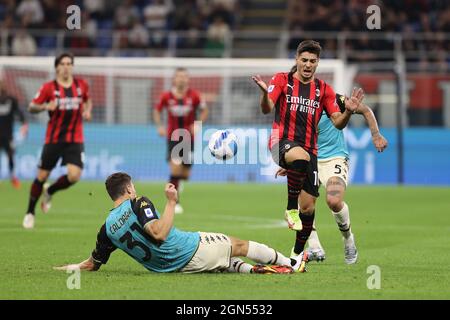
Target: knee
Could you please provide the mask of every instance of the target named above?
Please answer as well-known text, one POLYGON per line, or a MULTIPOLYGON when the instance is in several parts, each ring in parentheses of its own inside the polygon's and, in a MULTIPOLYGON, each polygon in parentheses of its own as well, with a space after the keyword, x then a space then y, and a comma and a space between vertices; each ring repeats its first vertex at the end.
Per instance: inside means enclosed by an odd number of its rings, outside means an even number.
POLYGON ((338 197, 327 197, 327 204, 330 209, 334 212, 338 212, 342 210, 343 205, 342 200, 338 197))
POLYGON ((70 183, 75 183, 79 181, 81 177, 81 172, 77 172, 73 173, 68 173, 67 177, 70 183))
POLYGON ((307 202, 300 204, 300 212, 303 214, 308 215, 312 215, 314 213, 315 207, 314 203, 310 203, 307 202))
POLYGON ((246 256, 248 252, 248 241, 246 241, 238 239, 233 239, 232 244, 232 252, 233 256, 246 256))
POLYGON ((46 182, 49 176, 49 173, 45 172, 38 172, 37 176, 37 180, 38 180, 43 183, 46 182))

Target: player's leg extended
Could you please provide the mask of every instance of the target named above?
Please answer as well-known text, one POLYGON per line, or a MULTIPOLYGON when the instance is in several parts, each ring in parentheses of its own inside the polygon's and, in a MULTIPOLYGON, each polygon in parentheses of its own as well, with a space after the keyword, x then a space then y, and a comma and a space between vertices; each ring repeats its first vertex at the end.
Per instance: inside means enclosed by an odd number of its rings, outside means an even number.
POLYGON ((14 188, 19 189, 20 187, 20 182, 15 175, 14 172, 15 162, 14 164, 15 149, 13 143, 13 141, 9 141, 7 151, 8 162, 10 178, 12 184, 14 188))
POLYGON ((305 244, 309 237, 312 231, 314 221, 315 213, 315 207, 316 197, 310 194, 304 190, 302 190, 299 199, 300 213, 300 217, 302 225, 302 229, 296 232, 296 238, 293 253, 297 255, 304 251, 305 244))
POLYGON ((47 184, 44 185, 43 192, 43 196, 41 204, 41 207, 44 213, 48 212, 51 207, 51 200, 53 195, 58 191, 64 190, 68 188, 73 185, 80 180, 82 173, 82 168, 77 165, 71 164, 67 164, 67 174, 61 176, 50 186, 47 184))
POLYGON ((38 200, 42 193, 44 183, 45 183, 50 175, 51 171, 43 169, 38 169, 37 177, 36 177, 31 186, 30 190, 29 203, 27 213, 35 215, 35 207, 38 200))
MULTIPOLYGON (((232 245, 232 250, 231 257, 246 257, 258 263, 266 265, 275 265, 292 267, 295 269, 299 269, 303 261, 299 261, 295 259, 291 259, 286 257, 281 253, 272 248, 268 247, 267 245, 252 241, 242 240, 233 237, 229 237, 231 241, 232 245)), ((244 265, 237 263, 238 264, 231 263, 230 268, 235 270, 228 270, 231 271, 238 272, 237 267, 240 270, 244 270, 247 272, 251 272, 252 269, 248 269, 252 266, 249 264, 244 265)), ((301 271, 304 271, 304 265, 301 271)), ((238 271, 243 273, 244 271, 238 271)))
POLYGON ((38 169, 38 173, 37 176, 33 182, 30 189, 29 202, 26 214, 23 221, 23 227, 26 229, 30 229, 34 228, 35 216, 35 210, 36 204, 38 200, 42 193, 44 183, 48 178, 50 174, 50 171, 43 169, 38 169))
POLYGON ((76 183, 80 180, 82 173, 82 168, 81 168, 77 165, 71 164, 67 164, 67 174, 59 177, 48 189, 48 194, 51 196, 57 192, 68 188, 76 183))
POLYGON ((340 230, 344 240, 344 251, 346 263, 351 264, 357 262, 357 250, 355 244, 354 237, 351 230, 349 211, 348 205, 344 201, 346 186, 346 182, 340 177, 334 176, 328 179, 326 187, 327 197, 327 204, 331 210, 339 229, 340 230))
POLYGON ((285 217, 288 223, 289 228, 295 230, 301 230, 302 226, 298 210, 298 201, 303 184, 307 176, 307 170, 310 159, 310 155, 301 147, 294 147, 284 154, 284 156, 288 169, 287 181, 288 183, 288 203, 285 217))

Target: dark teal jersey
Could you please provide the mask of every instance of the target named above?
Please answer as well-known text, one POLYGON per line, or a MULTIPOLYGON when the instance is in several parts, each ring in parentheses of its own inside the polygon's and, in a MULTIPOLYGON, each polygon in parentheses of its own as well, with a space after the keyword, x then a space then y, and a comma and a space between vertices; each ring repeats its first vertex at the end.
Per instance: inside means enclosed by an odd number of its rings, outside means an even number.
MULTIPOLYGON (((144 231, 145 225, 155 220, 159 219, 159 214, 150 200, 145 197, 140 197, 134 200, 127 200, 117 207, 112 209, 104 225, 100 231, 97 243, 97 247, 104 248, 108 248, 112 253, 111 248, 118 248, 122 250, 139 263, 149 270, 157 272, 171 272, 176 271, 184 267, 191 259, 195 253, 199 244, 200 238, 198 232, 187 232, 181 231, 174 227, 170 231, 165 241, 157 241, 144 231)), ((108 250, 99 253, 94 250, 93 257, 99 263, 106 263, 109 257, 108 250)))

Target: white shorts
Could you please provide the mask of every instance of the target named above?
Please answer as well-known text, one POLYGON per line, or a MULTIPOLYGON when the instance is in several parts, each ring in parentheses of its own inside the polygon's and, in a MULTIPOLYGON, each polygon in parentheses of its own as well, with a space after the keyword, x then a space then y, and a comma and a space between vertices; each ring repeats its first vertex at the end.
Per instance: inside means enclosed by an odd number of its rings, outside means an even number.
POLYGON ((325 186, 326 186, 329 179, 334 176, 339 177, 344 181, 347 187, 348 181, 348 174, 349 170, 348 159, 341 157, 338 158, 335 158, 323 160, 318 160, 318 172, 320 183, 325 186))
POLYGON ((211 233, 199 232, 200 238, 199 247, 189 263, 182 269, 179 271, 186 273, 210 272, 221 271, 228 268, 230 264, 230 262, 232 247, 231 241, 228 236, 220 233, 211 233))

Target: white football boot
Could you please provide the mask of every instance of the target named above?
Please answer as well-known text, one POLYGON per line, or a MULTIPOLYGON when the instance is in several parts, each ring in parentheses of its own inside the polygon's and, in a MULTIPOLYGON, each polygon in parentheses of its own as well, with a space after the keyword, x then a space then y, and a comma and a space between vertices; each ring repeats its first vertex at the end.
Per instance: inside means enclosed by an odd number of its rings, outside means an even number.
POLYGON ((351 234, 351 236, 347 239, 344 238, 344 252, 345 262, 348 264, 353 264, 357 262, 358 254, 358 252, 355 243, 353 234, 351 234))
POLYGON ((25 229, 32 229, 34 228, 35 220, 35 216, 33 214, 29 213, 27 213, 24 218, 23 220, 23 224, 22 224, 25 229))

